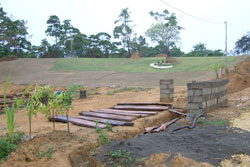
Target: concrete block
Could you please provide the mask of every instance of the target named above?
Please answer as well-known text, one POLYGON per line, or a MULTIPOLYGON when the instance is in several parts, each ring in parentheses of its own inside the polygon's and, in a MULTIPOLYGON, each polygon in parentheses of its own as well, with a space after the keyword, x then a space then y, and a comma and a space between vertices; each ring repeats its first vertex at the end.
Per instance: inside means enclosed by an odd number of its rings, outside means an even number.
POLYGON ((223 96, 227 94, 227 91, 225 90, 217 93, 209 94, 203 96, 203 100, 209 101, 208 100, 216 99, 223 96))
POLYGON ((186 120, 191 121, 199 114, 203 114, 206 112, 204 110, 200 109, 198 110, 188 110, 188 114, 187 115, 186 120))
POLYGON ((201 105, 202 110, 203 109, 207 108, 207 101, 203 101, 201 105))
POLYGON ((218 99, 218 104, 223 102, 227 100, 227 95, 223 96, 219 98, 218 99))
POLYGON ((160 97, 163 98, 173 98, 175 96, 172 94, 160 94, 160 97))
POLYGON ((174 85, 172 84, 170 84, 166 86, 168 87, 166 88, 170 89, 174 89, 174 85))
POLYGON ((189 103, 186 105, 187 109, 201 109, 202 107, 202 103, 189 103))
POLYGON ((203 88, 202 91, 202 95, 208 95, 212 93, 212 89, 210 88, 203 88))
POLYGON ((188 90, 195 89, 202 89, 203 87, 203 85, 199 83, 188 83, 187 86, 188 90))
POLYGON ((160 92, 160 94, 173 94, 174 93, 174 89, 161 89, 160 92))
POLYGON ((199 103, 203 102, 203 97, 201 96, 188 96, 188 103, 199 103))
POLYGON ((228 79, 216 79, 218 80, 213 80, 211 81, 212 85, 212 87, 218 87, 228 84, 228 79))
POLYGON ((207 105, 207 107, 210 107, 217 104, 217 99, 214 99, 206 101, 207 105))
POLYGON ((161 102, 173 102, 174 100, 174 98, 162 98, 161 96, 160 101, 161 102))
POLYGON ((160 85, 160 90, 163 89, 169 89, 168 85, 160 85))
POLYGON ((194 89, 192 90, 188 90, 188 96, 201 96, 202 94, 202 90, 200 89, 194 89))
POLYGON ((160 85, 166 85, 173 84, 173 79, 161 79, 160 81, 160 85))

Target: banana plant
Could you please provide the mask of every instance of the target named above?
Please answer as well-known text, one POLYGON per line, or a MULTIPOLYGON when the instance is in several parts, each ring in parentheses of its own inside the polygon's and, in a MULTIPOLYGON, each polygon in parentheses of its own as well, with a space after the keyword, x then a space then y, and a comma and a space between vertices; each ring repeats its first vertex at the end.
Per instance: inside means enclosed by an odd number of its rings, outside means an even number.
POLYGON ((14 102, 11 107, 7 106, 6 103, 6 94, 7 88, 10 78, 9 76, 4 86, 4 109, 6 114, 7 122, 7 127, 9 139, 11 143, 14 143, 14 139, 13 137, 15 126, 15 113, 20 107, 20 106, 24 100, 23 99, 26 94, 30 89, 30 87, 26 88, 21 97, 14 100, 14 102))

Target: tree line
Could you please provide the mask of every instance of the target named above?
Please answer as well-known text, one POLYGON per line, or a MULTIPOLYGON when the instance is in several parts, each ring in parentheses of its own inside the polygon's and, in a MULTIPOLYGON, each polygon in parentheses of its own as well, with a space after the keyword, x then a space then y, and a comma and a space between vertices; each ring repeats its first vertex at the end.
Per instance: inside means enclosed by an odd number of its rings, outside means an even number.
MULTIPOLYGON (((45 34, 54 39, 54 43, 50 44, 46 38, 41 40, 41 44, 39 46, 33 45, 28 40, 30 37, 27 31, 26 22, 23 20, 14 20, 8 17, 1 6, 0 11, 0 58, 9 55, 14 55, 18 57, 28 57, 51 58, 74 57, 99 58, 112 58, 116 57, 123 58, 130 57, 134 51, 138 51, 140 57, 154 57, 159 54, 163 53, 172 56, 178 57, 185 56, 189 57, 200 56, 223 56, 222 50, 208 50, 205 43, 200 43, 196 44, 191 51, 187 54, 181 51, 177 44, 180 39, 179 34, 183 28, 179 26, 175 14, 165 10, 161 13, 151 11, 149 14, 155 19, 155 24, 148 28, 144 35, 152 40, 151 41, 157 44, 154 46, 150 46, 147 42, 145 37, 141 35, 139 37, 134 31, 133 20, 131 20, 130 13, 128 8, 122 9, 118 19, 114 21, 114 27, 113 34, 111 35, 105 32, 101 32, 87 36, 71 24, 71 20, 65 20, 61 21, 58 16, 54 15, 50 16, 46 23, 47 27, 45 34)), ((248 34, 244 36, 235 43, 235 53, 239 54, 244 53, 249 53, 250 49, 250 35, 248 31, 248 34)))

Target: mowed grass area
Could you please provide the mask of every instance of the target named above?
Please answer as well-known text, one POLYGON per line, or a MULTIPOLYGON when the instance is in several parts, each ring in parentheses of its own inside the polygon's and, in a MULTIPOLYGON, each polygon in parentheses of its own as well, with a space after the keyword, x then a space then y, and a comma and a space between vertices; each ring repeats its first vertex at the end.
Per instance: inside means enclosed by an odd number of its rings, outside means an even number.
MULTIPOLYGON (((225 61, 225 57, 184 57, 176 58, 178 63, 175 63, 173 68, 169 69, 156 69, 149 66, 152 63, 163 60, 166 58, 152 57, 154 58, 127 59, 129 58, 65 58, 59 59, 54 63, 54 67, 49 70, 54 71, 102 71, 125 72, 185 72, 204 71, 208 71, 212 65, 221 63, 225 61)), ((229 56, 228 59, 228 63, 232 63, 236 61, 237 56, 229 56)))

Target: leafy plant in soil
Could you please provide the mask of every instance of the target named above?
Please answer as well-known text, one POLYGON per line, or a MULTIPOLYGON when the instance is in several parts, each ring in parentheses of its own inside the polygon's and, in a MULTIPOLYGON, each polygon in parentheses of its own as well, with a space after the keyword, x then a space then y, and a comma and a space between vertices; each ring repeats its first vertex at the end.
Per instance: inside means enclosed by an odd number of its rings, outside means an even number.
POLYGON ((9 76, 4 86, 4 110, 6 114, 7 122, 7 127, 9 139, 12 144, 14 143, 14 139, 13 137, 15 126, 15 111, 19 109, 20 105, 20 102, 24 100, 22 100, 24 96, 27 92, 28 92, 29 88, 26 89, 20 98, 15 99, 14 102, 11 107, 8 107, 6 104, 6 94, 7 88, 10 78, 9 76))
POLYGON ((31 126, 32 116, 37 116, 37 112, 41 110, 40 108, 42 107, 42 103, 40 101, 39 91, 39 87, 37 86, 36 86, 34 91, 30 95, 28 100, 24 102, 26 111, 27 113, 27 115, 29 119, 29 135, 30 139, 32 138, 31 133, 32 124, 31 126))
POLYGON ((98 137, 99 142, 104 145, 105 144, 109 144, 111 142, 107 135, 107 132, 104 130, 103 130, 98 126, 99 122, 96 122, 96 132, 99 136, 98 137))
POLYGON ((107 165, 110 166, 121 166, 123 167, 132 166, 133 159, 132 154, 131 152, 124 150, 119 150, 117 151, 113 151, 107 152, 105 156, 109 159, 106 160, 107 165))
POLYGON ((41 159, 42 158, 45 156, 47 159, 52 159, 52 157, 53 147, 51 146, 49 146, 46 152, 39 151, 37 154, 37 158, 41 159))
POLYGON ((22 132, 14 132, 13 135, 13 143, 11 142, 9 138, 9 134, 6 134, 6 136, 0 137, 0 162, 4 160, 7 160, 9 155, 12 151, 14 151, 18 148, 18 144, 20 143, 24 136, 24 133, 22 132))

